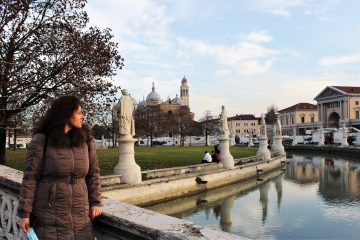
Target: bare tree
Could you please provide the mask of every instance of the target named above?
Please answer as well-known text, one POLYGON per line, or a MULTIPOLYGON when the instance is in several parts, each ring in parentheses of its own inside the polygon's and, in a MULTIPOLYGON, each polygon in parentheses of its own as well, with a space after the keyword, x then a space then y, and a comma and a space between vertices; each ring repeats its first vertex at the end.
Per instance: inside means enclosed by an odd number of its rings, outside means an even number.
POLYGON ((217 127, 217 122, 214 117, 211 112, 212 111, 206 110, 203 117, 199 120, 200 123, 202 127, 203 131, 205 135, 205 145, 208 146, 208 138, 211 133, 215 131, 216 131, 217 127))
POLYGON ((110 29, 102 30, 96 27, 87 27, 89 19, 87 14, 83 9, 87 0, 46 0, 42 1, 30 0, 17 1, 9 0, 2 0, 0 4, 0 164, 5 164, 5 154, 6 132, 10 118, 34 105, 41 104, 46 107, 50 101, 59 95, 66 94, 72 94, 81 96, 86 104, 85 109, 90 113, 96 112, 96 103, 101 102, 103 106, 120 88, 114 86, 111 79, 123 65, 123 60, 117 51, 117 44, 111 41, 113 37, 110 29))
POLYGON ((180 108, 178 111, 174 112, 171 120, 170 120, 173 126, 174 126, 175 134, 178 134, 180 137, 180 146, 184 146, 185 137, 191 135, 192 132, 195 124, 193 120, 193 118, 190 111, 186 108, 180 108))

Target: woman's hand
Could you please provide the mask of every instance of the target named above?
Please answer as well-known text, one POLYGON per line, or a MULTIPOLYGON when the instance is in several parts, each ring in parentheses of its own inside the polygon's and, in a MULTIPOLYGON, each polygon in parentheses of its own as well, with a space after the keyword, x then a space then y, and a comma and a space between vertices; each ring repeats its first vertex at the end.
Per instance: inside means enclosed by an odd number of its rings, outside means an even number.
POLYGON ((21 218, 20 224, 20 228, 22 229, 24 233, 27 233, 30 229, 30 222, 29 218, 21 218))
POLYGON ((91 219, 94 220, 94 219, 102 214, 102 209, 101 207, 94 206, 92 207, 91 207, 90 211, 91 217, 91 219))

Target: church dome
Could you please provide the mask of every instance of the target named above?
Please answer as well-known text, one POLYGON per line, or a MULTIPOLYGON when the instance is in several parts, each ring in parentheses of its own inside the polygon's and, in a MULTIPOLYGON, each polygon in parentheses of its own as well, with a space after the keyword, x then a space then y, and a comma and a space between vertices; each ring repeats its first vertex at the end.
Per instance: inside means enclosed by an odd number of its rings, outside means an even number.
POLYGON ((182 105, 182 102, 181 97, 180 99, 176 93, 176 97, 173 99, 172 100, 172 101, 177 103, 181 105, 182 105))
POLYGON ((134 106, 134 111, 136 109, 138 104, 137 103, 136 99, 132 97, 131 96, 130 93, 129 95, 131 98, 134 106))
POLYGON ((185 75, 182 80, 182 83, 187 83, 187 78, 186 80, 185 75))
POLYGON ((146 100, 146 101, 152 104, 157 104, 161 103, 161 99, 159 94, 155 91, 155 87, 153 82, 152 91, 147 95, 146 100))

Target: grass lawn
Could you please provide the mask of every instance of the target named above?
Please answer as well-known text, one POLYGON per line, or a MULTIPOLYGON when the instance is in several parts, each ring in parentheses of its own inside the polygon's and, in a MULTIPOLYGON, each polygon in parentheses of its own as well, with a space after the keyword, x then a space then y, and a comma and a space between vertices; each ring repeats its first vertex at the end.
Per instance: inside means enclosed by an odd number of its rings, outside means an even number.
MULTIPOLYGON (((201 162, 205 150, 210 152, 214 148, 210 146, 208 147, 203 146, 201 147, 166 147, 135 147, 135 157, 137 164, 139 164, 142 170, 146 170, 172 167, 196 164, 201 162)), ((101 171, 101 175, 111 175, 113 169, 118 162, 118 148, 111 148, 109 149, 98 149, 97 154, 101 171)), ((6 151, 7 166, 20 170, 22 170, 26 153, 26 150, 21 149, 16 151, 10 150, 6 151)), ((250 156, 254 156, 256 153, 256 148, 251 148, 234 146, 229 149, 234 158, 238 158, 250 156)))

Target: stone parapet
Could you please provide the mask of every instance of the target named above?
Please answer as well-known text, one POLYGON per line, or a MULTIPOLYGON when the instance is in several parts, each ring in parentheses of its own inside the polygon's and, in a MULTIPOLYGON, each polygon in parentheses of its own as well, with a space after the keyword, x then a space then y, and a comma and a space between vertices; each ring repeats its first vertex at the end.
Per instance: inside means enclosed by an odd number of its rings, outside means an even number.
MULTIPOLYGON (((102 216, 96 219, 94 223, 96 236, 98 240, 133 239, 157 239, 161 240, 170 239, 186 239, 190 240, 215 239, 224 239, 232 240, 245 238, 209 228, 196 225, 194 223, 175 218, 138 207, 116 201, 111 199, 103 198, 103 208, 104 212, 102 216)), ((1 165, 0 166, 0 239, 27 239, 19 227, 20 218, 17 215, 18 196, 23 175, 23 172, 1 165)))
POLYGON ((285 149, 286 151, 293 152, 301 151, 303 153, 304 151, 314 153, 324 154, 335 155, 339 155, 357 157, 357 159, 360 154, 360 146, 352 146, 342 147, 339 145, 325 145, 321 146, 317 145, 298 145, 294 146, 286 146, 285 149))
POLYGON ((142 206, 166 200, 174 199, 183 196, 190 195, 228 185, 237 182, 244 181, 251 178, 256 177, 263 173, 268 172, 281 167, 281 162, 287 158, 282 154, 281 156, 277 156, 270 160, 264 160, 256 162, 252 162, 240 165, 235 165, 234 169, 219 169, 211 171, 199 173, 191 173, 147 180, 135 185, 121 184, 120 186, 103 189, 103 195, 114 200, 142 206))

